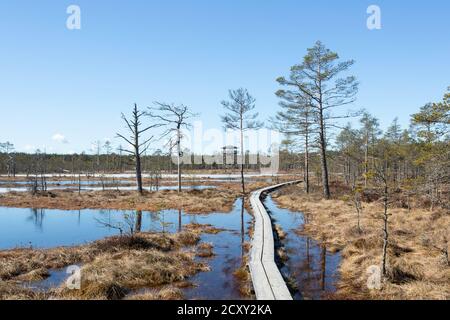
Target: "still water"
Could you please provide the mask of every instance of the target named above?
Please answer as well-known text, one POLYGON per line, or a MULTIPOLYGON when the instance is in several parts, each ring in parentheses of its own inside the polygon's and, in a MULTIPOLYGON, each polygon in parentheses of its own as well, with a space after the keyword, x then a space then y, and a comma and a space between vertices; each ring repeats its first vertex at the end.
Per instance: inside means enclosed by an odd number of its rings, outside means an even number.
MULTIPOLYGON (((120 234, 119 226, 125 232, 129 231, 129 227, 134 225, 129 220, 138 218, 135 211, 105 210, 85 210, 75 211, 0 207, 0 250, 9 249, 19 247, 48 248, 60 246, 70 246, 83 244, 106 237, 120 234)), ((219 212, 203 215, 186 214, 178 210, 165 210, 158 212, 142 212, 141 230, 148 232, 176 232, 183 225, 191 223, 210 224, 216 227, 232 231, 241 231, 241 200, 238 199, 231 213, 223 213, 219 212)), ((244 214, 246 218, 244 223, 248 222, 248 214, 245 210, 244 214)))
MULTIPOLYGON (((142 217, 139 227, 142 231, 159 232, 176 232, 183 229, 184 225, 191 223, 207 224, 225 230, 217 234, 203 234, 201 240, 214 244, 214 257, 206 259, 212 271, 199 273, 190 279, 195 285, 191 287, 182 289, 187 299, 242 299, 239 290, 239 284, 232 273, 242 265, 243 243, 249 241, 248 228, 253 220, 245 209, 242 200, 238 198, 231 212, 227 213, 220 212, 208 214, 186 214, 180 210, 166 210, 158 212, 145 212, 102 210, 86 210, 76 211, 0 208, 0 250, 23 247, 47 248, 82 244, 121 233, 118 229, 106 226, 120 226, 124 229, 130 225, 137 226, 135 218, 142 217)), ((264 203, 275 223, 280 225, 287 236, 282 242, 290 259, 280 268, 283 275, 292 279, 297 289, 294 293, 294 299, 324 299, 327 294, 335 291, 335 283, 339 275, 337 271, 341 258, 339 253, 330 253, 323 245, 299 233, 304 225, 304 217, 302 213, 278 208, 270 196, 265 199, 264 203)), ((31 286, 43 289, 55 287, 62 283, 67 276, 64 270, 51 270, 51 277, 31 286)))
POLYGON ((264 202, 265 207, 275 223, 281 226, 287 237, 281 242, 285 249, 289 259, 281 268, 281 271, 284 276, 292 279, 297 289, 294 294, 294 299, 308 299, 317 300, 326 298, 327 295, 336 291, 335 285, 339 276, 338 269, 341 259, 340 253, 332 253, 328 251, 324 245, 306 236, 301 234, 302 229, 305 222, 305 216, 301 213, 279 208, 274 202, 272 197, 268 196, 264 202))
MULTIPOLYGON (((192 223, 209 224, 224 231, 217 234, 202 234, 201 238, 202 242, 211 242, 214 246, 214 256, 205 260, 211 266, 211 271, 199 273, 189 279, 195 286, 183 289, 186 299, 242 299, 239 289, 239 284, 233 275, 234 271, 241 266, 243 254, 243 242, 249 240, 248 231, 252 218, 244 208, 242 199, 238 199, 231 212, 227 213, 220 212, 208 214, 186 214, 180 210, 165 210, 158 212, 145 212, 102 210, 89 210, 73 211, 0 208, 0 250, 22 247, 47 248, 82 244, 121 233, 116 226, 120 226, 124 229, 131 225, 136 228, 138 224, 141 231, 158 232, 176 232, 183 229, 184 225, 192 223), (140 223, 136 224, 139 219, 140 223)), ((50 270, 50 277, 41 282, 27 285, 40 290, 45 290, 60 285, 67 277, 66 270, 50 270)))

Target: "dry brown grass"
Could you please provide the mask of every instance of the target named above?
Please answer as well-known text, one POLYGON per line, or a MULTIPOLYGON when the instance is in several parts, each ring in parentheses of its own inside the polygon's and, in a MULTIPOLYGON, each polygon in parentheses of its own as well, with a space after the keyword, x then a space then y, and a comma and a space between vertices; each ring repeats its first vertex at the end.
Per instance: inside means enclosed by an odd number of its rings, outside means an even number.
POLYGON ((275 223, 274 228, 275 232, 277 235, 279 239, 279 240, 283 240, 285 239, 287 235, 283 229, 282 229, 280 225, 276 224, 275 223))
POLYGON ((236 270, 235 270, 233 274, 237 282, 239 287, 239 291, 242 296, 246 298, 253 298, 254 296, 254 292, 253 285, 250 272, 248 268, 248 254, 249 244, 246 248, 246 253, 248 253, 244 256, 243 261, 240 267, 236 270))
POLYGON ((224 229, 217 228, 209 224, 202 224, 192 223, 184 226, 184 229, 187 230, 195 232, 197 232, 209 234, 217 234, 226 230, 224 229))
POLYGON ((156 192, 145 192, 143 196, 131 191, 106 191, 84 192, 79 195, 77 191, 51 191, 39 196, 34 196, 29 193, 19 192, 13 192, 0 195, 0 206, 24 208, 55 209, 71 210, 92 209, 132 210, 155 211, 169 209, 180 209, 188 213, 207 213, 217 211, 227 212, 231 211, 233 205, 238 195, 238 192, 222 188, 217 189, 193 190, 188 190, 178 193, 177 191, 167 190, 156 192))
POLYGON ((81 270, 81 290, 69 290, 64 287, 57 291, 57 297, 96 300, 109 299, 122 299, 130 290, 164 285, 184 280, 200 271, 209 271, 208 267, 205 264, 194 261, 194 253, 178 251, 167 253, 155 250, 143 251, 133 250, 114 254, 106 253, 95 258, 94 261, 83 266, 81 270))
POLYGON ((0 300, 44 300, 49 298, 48 294, 41 292, 35 292, 29 289, 22 287, 14 282, 4 281, 0 280, 0 300))
POLYGON ((150 290, 144 291, 146 292, 131 295, 127 297, 126 296, 126 300, 177 300, 182 300, 183 298, 183 293, 179 288, 169 287, 167 288, 150 290))
POLYGON ((213 244, 209 243, 200 243, 197 247, 197 256, 203 258, 210 258, 214 256, 215 255, 213 249, 213 244))
POLYGON ((77 263, 91 260, 96 253, 96 250, 90 247, 76 247, 72 248, 58 248, 46 250, 19 249, 0 252, 0 280, 14 280, 18 277, 26 277, 26 275, 41 269, 57 269, 77 263))
MULTIPOLYGON (((243 243, 244 256, 242 257, 242 261, 240 267, 233 272, 233 275, 238 285, 240 294, 245 298, 254 298, 254 291, 250 271, 248 267, 249 261, 249 253, 252 245, 248 242, 243 243)), ((250 230, 253 230, 253 227, 250 227, 250 230)))
POLYGON ((200 239, 200 232, 187 230, 173 235, 166 235, 146 233, 139 234, 132 237, 112 237, 97 241, 88 245, 72 247, 64 247, 40 250, 32 249, 17 249, 4 251, 0 251, 0 280, 21 280, 16 277, 26 278, 40 270, 42 275, 42 269, 59 269, 73 264, 90 262, 97 256, 104 253, 115 253, 127 250, 157 250, 165 252, 171 251, 186 246, 191 246, 197 244, 200 239))
POLYGON ((443 254, 438 248, 445 245, 442 241, 444 235, 450 234, 450 212, 440 209, 433 213, 426 209, 417 209, 409 210, 396 207, 390 208, 390 243, 388 255, 388 267, 389 275, 384 281, 381 290, 368 290, 367 285, 368 276, 367 271, 370 266, 380 266, 382 259, 382 206, 376 202, 362 204, 364 208, 361 218, 362 233, 357 230, 357 217, 356 210, 349 202, 335 199, 328 201, 320 199, 320 194, 304 195, 301 186, 293 186, 279 191, 274 197, 275 201, 284 208, 304 212, 307 222, 302 230, 298 231, 325 243, 329 249, 342 251, 342 262, 340 268, 341 277, 335 298, 352 299, 450 299, 450 268, 443 254))
MULTIPOLYGON (((96 300, 111 299, 122 299, 131 291, 135 289, 156 287, 180 283, 180 286, 186 286, 187 278, 199 272, 210 270, 205 263, 195 261, 196 251, 203 252, 207 249, 212 252, 212 246, 208 244, 199 244, 202 227, 198 225, 194 230, 187 229, 179 233, 170 235, 143 233, 132 236, 106 238, 87 245, 75 247, 64 247, 44 250, 22 249, 4 251, 0 252, 0 299, 42 299, 46 298, 61 299, 92 299, 96 300), (45 279, 49 273, 49 269, 59 269, 74 264, 82 264, 81 277, 81 290, 68 290, 64 285, 60 288, 46 293, 37 293, 22 287, 18 284, 45 279), (198 248, 192 247, 198 244, 198 248)), ((155 297, 176 298, 174 292, 156 290, 152 291, 155 297)))

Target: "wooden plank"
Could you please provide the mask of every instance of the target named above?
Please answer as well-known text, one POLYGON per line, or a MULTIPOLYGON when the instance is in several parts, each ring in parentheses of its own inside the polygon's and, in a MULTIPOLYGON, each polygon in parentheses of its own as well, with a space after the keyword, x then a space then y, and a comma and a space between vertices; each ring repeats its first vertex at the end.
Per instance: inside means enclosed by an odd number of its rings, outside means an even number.
POLYGON ((250 257, 250 262, 249 266, 254 289, 257 300, 292 300, 292 297, 282 276, 275 262, 274 241, 273 235, 272 222, 270 217, 261 201, 261 197, 262 193, 271 192, 281 187, 302 182, 300 181, 295 181, 277 185, 259 190, 252 193, 250 199, 251 205, 253 209, 255 221, 254 232, 250 257))

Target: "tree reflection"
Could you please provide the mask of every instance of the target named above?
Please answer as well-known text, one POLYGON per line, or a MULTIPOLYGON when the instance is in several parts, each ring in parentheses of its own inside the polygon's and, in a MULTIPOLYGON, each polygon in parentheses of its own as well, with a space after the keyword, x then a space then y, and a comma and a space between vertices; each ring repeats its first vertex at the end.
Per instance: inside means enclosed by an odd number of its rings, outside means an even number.
POLYGON ((245 197, 242 197, 241 200, 241 254, 242 258, 243 258, 245 254, 244 250, 245 236, 245 224, 244 219, 245 201, 245 197))
POLYGON ((32 221, 37 229, 41 231, 43 231, 43 224, 45 216, 45 210, 43 209, 31 209, 32 214, 31 215, 27 220, 32 221))
POLYGON ((326 246, 323 242, 322 244, 321 249, 321 287, 322 291, 325 291, 326 287, 326 257, 327 251, 326 246))
POLYGON ((142 230, 142 212, 141 210, 137 210, 136 213, 135 231, 136 233, 140 233, 142 230))

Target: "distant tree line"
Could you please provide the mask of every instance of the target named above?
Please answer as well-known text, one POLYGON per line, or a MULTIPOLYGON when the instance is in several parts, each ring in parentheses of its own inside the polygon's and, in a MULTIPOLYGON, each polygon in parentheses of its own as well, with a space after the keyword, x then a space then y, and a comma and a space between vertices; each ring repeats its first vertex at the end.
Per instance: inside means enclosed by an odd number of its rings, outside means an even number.
MULTIPOLYGON (((85 174, 120 173, 130 172, 135 170, 134 158, 133 155, 123 154, 121 156, 119 151, 106 154, 102 148, 100 154, 56 154, 44 153, 39 150, 35 153, 28 153, 16 152, 10 153, 0 152, 0 175, 26 174, 32 175, 35 171, 35 164, 38 160, 46 163, 46 173, 71 174, 78 175, 78 173, 85 174)), ((141 156, 142 167, 142 171, 146 173, 157 170, 166 173, 177 174, 177 164, 172 160, 172 156, 166 153, 164 155, 160 150, 141 156)), ((192 154, 192 164, 181 164, 182 169, 187 171, 198 170, 217 170, 234 171, 239 172, 241 166, 237 164, 223 164, 224 161, 211 163, 194 164, 194 157, 199 158, 198 155, 192 154)), ((249 171, 256 171, 264 166, 259 160, 257 164, 248 164, 248 160, 244 168, 249 171)), ((285 168, 299 168, 298 164, 292 161, 292 165, 286 165, 285 168)), ((218 152, 215 158, 222 157, 222 154, 218 152)))

